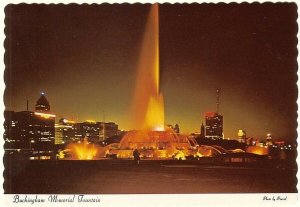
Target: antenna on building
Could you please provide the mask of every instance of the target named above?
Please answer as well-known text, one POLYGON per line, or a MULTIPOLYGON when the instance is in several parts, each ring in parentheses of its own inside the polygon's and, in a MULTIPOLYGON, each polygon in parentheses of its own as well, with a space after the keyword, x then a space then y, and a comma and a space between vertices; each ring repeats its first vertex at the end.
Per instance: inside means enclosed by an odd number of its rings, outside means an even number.
POLYGON ((105 140, 105 135, 106 131, 105 126, 106 126, 105 121, 105 111, 103 111, 103 140, 105 140))
POLYGON ((220 99, 220 90, 218 87, 216 90, 216 96, 217 100, 216 101, 217 111, 215 111, 219 114, 220 99))
POLYGON ((29 109, 29 102, 27 98, 27 103, 26 108, 27 112, 29 109))

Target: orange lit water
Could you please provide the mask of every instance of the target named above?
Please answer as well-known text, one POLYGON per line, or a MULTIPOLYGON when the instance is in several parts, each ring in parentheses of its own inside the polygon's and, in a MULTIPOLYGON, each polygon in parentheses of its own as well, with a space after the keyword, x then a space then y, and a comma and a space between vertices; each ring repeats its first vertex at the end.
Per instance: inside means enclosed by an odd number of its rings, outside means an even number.
POLYGON ((154 159, 169 159, 176 158, 185 159, 185 156, 212 156, 213 152, 213 148, 191 146, 191 142, 196 142, 192 138, 174 133, 174 131, 164 129, 164 101, 162 93, 160 92, 159 53, 159 19, 158 4, 153 4, 151 7, 145 29, 145 32, 141 44, 141 48, 137 72, 137 79, 134 97, 132 107, 133 116, 128 118, 132 120, 132 128, 137 130, 131 131, 126 134, 118 145, 114 144, 106 147, 96 147, 90 144, 86 140, 82 143, 71 144, 67 148, 72 150, 75 155, 75 159, 87 160, 96 158, 96 156, 100 157, 104 157, 108 154, 115 155, 119 158, 132 158, 133 149, 138 149, 142 157, 154 159))
POLYGON ((81 160, 91 160, 95 158, 97 154, 98 150, 98 147, 93 144, 88 143, 88 142, 87 138, 83 138, 85 139, 82 142, 78 143, 72 143, 67 146, 67 149, 71 150, 73 156, 72 159, 81 160))
POLYGON ((141 45, 141 49, 140 53, 139 62, 137 70, 137 79, 135 91, 135 97, 133 101, 133 129, 154 130, 160 131, 164 130, 164 102, 162 94, 160 93, 159 80, 160 79, 159 72, 159 20, 158 3, 151 6, 143 38, 141 45))

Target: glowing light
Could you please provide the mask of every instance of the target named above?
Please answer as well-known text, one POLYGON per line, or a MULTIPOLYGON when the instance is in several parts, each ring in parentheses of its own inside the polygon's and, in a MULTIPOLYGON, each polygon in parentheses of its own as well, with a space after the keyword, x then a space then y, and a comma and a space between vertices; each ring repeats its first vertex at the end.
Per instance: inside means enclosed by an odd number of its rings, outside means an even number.
POLYGON ((238 136, 241 137, 245 136, 245 134, 244 130, 239 130, 238 132, 238 136))
POLYGON ((251 146, 249 146, 246 150, 246 152, 255 154, 260 155, 268 155, 269 153, 269 148, 267 147, 251 146))
POLYGON ((154 129, 154 131, 164 131, 164 127, 160 126, 155 126, 154 129))
POLYGON ((163 130, 164 126, 164 103, 162 94, 160 93, 159 82, 159 19, 158 4, 151 5, 151 8, 146 25, 141 51, 141 55, 139 59, 138 72, 136 87, 135 92, 135 98, 133 101, 133 111, 135 120, 134 127, 145 130, 163 130))
POLYGON ((52 118, 56 117, 56 115, 44 113, 36 112, 34 114, 42 117, 48 119, 48 118, 52 118))
POLYGON ((86 120, 86 122, 93 123, 97 123, 93 120, 86 120))
MULTIPOLYGON (((72 159, 81 160, 91 160, 95 158, 97 154, 98 150, 98 148, 93 145, 95 144, 89 144, 87 138, 84 138, 83 142, 82 143, 80 142, 76 143, 72 143, 67 146, 67 150, 71 151, 73 156, 72 159)), ((58 156, 62 157, 64 156, 60 155, 58 156)))
POLYGON ((186 158, 184 152, 180 151, 179 151, 174 155, 174 159, 181 160, 186 160, 186 158))
POLYGON ((63 119, 63 123, 75 123, 75 121, 67 120, 68 119, 63 119))
POLYGON ((59 159, 64 159, 65 157, 65 155, 63 151, 60 151, 57 156, 59 159))
POLYGON ((163 98, 161 94, 160 96, 156 97, 150 97, 149 105, 147 111, 144 126, 143 128, 145 129, 149 129, 153 130, 162 131, 164 130, 164 107, 163 98))
POLYGON ((167 131, 159 131, 143 130, 131 131, 126 134, 122 139, 117 148, 118 149, 113 149, 112 154, 116 153, 118 158, 128 158, 132 157, 132 153, 133 149, 138 149, 142 157, 154 159, 170 159, 174 158, 174 156, 179 150, 186 155, 186 154, 190 154, 188 152, 190 149, 194 155, 196 152, 196 150, 192 150, 192 147, 187 136, 182 135, 174 133, 174 132, 171 128, 167 131))

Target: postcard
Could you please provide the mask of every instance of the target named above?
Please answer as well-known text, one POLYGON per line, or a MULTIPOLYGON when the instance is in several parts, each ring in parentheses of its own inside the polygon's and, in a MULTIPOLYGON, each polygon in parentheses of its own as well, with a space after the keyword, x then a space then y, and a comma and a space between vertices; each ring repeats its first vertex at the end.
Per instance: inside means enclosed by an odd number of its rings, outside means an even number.
POLYGON ((3 5, 3 84, 3 193, 1 200, 4 206, 201 206, 297 206, 299 202, 297 183, 297 129, 298 91, 297 82, 298 6, 296 2, 280 2, 198 3, 184 2, 172 4, 166 2, 130 3, 119 2, 114 4, 99 2, 90 5, 75 1, 58 3, 53 1, 53 5, 40 2, 8 2, 3 5))

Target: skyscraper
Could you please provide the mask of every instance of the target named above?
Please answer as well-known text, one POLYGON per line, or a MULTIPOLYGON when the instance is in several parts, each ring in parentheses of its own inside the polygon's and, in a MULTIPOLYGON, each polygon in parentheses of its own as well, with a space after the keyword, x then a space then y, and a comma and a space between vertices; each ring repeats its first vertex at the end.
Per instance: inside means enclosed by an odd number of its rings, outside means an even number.
POLYGON ((4 111, 5 119, 5 124, 4 122, 5 131, 4 135, 5 141, 5 149, 9 149, 13 150, 17 149, 28 150, 50 150, 53 148, 55 135, 55 127, 54 129, 55 121, 55 115, 49 113, 50 107, 49 103, 43 93, 36 103, 36 112, 28 111, 22 111, 18 112, 10 111, 4 111))
POLYGON ((101 139, 102 141, 108 138, 109 137, 111 137, 118 134, 119 130, 118 129, 118 125, 116 123, 112 122, 97 122, 100 126, 99 137, 104 139, 101 139))
POLYGON ((17 112, 11 111, 5 111, 5 122, 4 124, 5 128, 5 132, 4 136, 7 143, 7 148, 14 149, 38 149, 40 150, 45 149, 50 149, 53 147, 55 134, 54 126, 55 122, 55 115, 50 114, 46 114, 38 112, 24 111, 17 112))
POLYGON ((204 138, 205 136, 205 128, 203 124, 203 122, 200 128, 200 138, 204 138))
POLYGON ((180 129, 178 124, 175 124, 174 131, 175 133, 179 134, 180 133, 180 129))
POLYGON ((266 146, 273 146, 273 143, 272 138, 270 133, 268 133, 266 139, 266 146))
POLYGON ((215 112, 207 112, 205 116, 205 137, 213 139, 222 139, 223 137, 223 116, 215 112))
POLYGON ((55 144, 64 144, 75 141, 77 141, 79 140, 76 140, 75 131, 75 122, 70 120, 64 119, 66 118, 61 118, 58 123, 59 124, 55 124, 55 144))
POLYGON ((45 98, 45 94, 42 92, 40 97, 37 101, 35 107, 35 111, 40 112, 46 112, 50 111, 50 105, 46 97, 45 98))
POLYGON ((113 122, 96 122, 91 120, 87 120, 87 121, 80 123, 75 123, 75 137, 78 138, 82 139, 87 136, 89 142, 94 142, 103 141, 107 138, 118 134, 118 125, 113 122))
POLYGON ((246 143, 246 132, 243 130, 242 129, 238 130, 238 134, 237 132, 238 137, 238 141, 241 143, 246 143))

